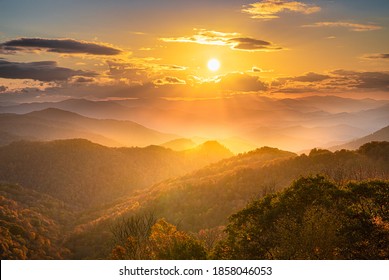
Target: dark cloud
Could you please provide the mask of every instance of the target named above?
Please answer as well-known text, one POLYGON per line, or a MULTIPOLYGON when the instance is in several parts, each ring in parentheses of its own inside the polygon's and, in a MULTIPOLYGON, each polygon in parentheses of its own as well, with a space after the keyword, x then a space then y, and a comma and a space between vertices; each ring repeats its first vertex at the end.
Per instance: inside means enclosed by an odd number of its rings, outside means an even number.
POLYGON ((30 79, 42 81, 62 81, 74 76, 94 76, 96 73, 70 69, 68 68, 58 67, 56 61, 44 61, 25 63, 16 62, 12 62, 4 60, 0 60, 0 78, 19 79, 30 79))
POLYGON ((363 72, 351 71, 341 70, 337 70, 332 72, 334 74, 339 76, 344 79, 353 80, 355 88, 364 89, 375 89, 387 91, 389 90, 389 72, 363 72))
POLYGON ((5 86, 0 86, 0 92, 4 92, 9 88, 5 86))
POLYGON ((268 89, 268 85, 260 80, 259 79, 258 77, 240 73, 230 73, 220 78, 220 84, 222 88, 222 89, 226 90, 235 91, 241 91, 245 92, 254 91, 263 91, 268 89))
POLYGON ((272 43, 265 41, 246 37, 248 38, 233 38, 229 40, 229 43, 231 43, 233 49, 250 51, 271 49, 274 50, 282 50, 280 49, 282 48, 273 46, 272 43))
POLYGON ((372 54, 366 55, 363 57, 370 59, 389 59, 389 53, 382 53, 380 54, 372 54))
POLYGON ((167 85, 176 84, 174 85, 181 84, 186 84, 186 82, 185 81, 180 79, 176 77, 166 76, 168 77, 161 78, 163 79, 158 79, 155 81, 154 82, 155 85, 167 85))
POLYGON ((313 93, 318 92, 318 90, 314 88, 308 87, 296 88, 292 87, 288 87, 286 88, 279 89, 276 91, 280 93, 295 94, 302 94, 313 93))
POLYGON ((372 88, 385 90, 389 90, 389 72, 383 73, 385 72, 363 72, 365 73, 360 73, 358 76, 358 80, 361 82, 356 86, 359 88, 365 88, 367 89, 372 88))
POLYGON ((0 49, 4 52, 26 51, 32 49, 44 50, 48 52, 76 54, 104 55, 116 55, 121 53, 121 50, 106 45, 70 39, 55 39, 33 38, 22 38, 18 39, 12 40, 0 44, 0 49))
POLYGON ((305 82, 320 82, 332 78, 328 75, 324 75, 312 72, 309 72, 302 76, 300 76, 293 78, 294 81, 305 82))
POLYGON ((76 83, 86 83, 93 82, 94 80, 93 78, 89 77, 84 77, 80 76, 82 77, 74 77, 74 79, 72 81, 76 83))

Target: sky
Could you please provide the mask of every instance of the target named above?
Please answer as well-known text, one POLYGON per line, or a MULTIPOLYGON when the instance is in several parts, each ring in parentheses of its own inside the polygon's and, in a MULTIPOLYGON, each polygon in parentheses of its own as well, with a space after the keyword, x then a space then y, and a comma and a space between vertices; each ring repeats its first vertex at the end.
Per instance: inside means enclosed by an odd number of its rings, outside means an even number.
POLYGON ((337 95, 358 98, 374 97, 388 100, 389 84, 389 1, 385 0, 300 0, 256 0, 246 1, 230 0, 198 1, 178 0, 141 1, 119 0, 108 1, 96 0, 70 0, 66 1, 44 0, 0 0, 0 102, 26 102, 80 98, 96 100, 138 98, 170 98, 181 99, 218 98, 240 94, 253 94, 279 98, 291 98, 312 95, 337 95), (207 65, 211 59, 216 59, 221 66, 217 69, 210 69, 207 65))

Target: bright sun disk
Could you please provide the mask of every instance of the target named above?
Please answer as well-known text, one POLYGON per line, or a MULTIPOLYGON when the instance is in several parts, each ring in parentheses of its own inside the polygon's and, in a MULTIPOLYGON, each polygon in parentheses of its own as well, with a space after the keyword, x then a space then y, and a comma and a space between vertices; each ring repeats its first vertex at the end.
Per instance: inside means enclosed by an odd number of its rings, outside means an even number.
POLYGON ((215 71, 219 70, 220 66, 220 62, 216 59, 212 58, 214 59, 211 59, 209 60, 207 65, 209 70, 211 71, 215 71))

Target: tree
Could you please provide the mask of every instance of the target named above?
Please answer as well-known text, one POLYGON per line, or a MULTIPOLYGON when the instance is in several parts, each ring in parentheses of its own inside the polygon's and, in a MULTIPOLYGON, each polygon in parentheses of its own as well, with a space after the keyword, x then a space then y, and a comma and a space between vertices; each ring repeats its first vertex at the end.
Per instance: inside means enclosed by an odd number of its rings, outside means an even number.
POLYGON ((293 183, 291 187, 280 193, 267 196, 260 200, 253 201, 246 208, 230 217, 230 222, 226 230, 227 238, 218 244, 214 251, 215 258, 224 259, 389 259, 389 236, 388 211, 389 181, 375 181, 351 183, 344 187, 339 187, 322 176, 313 177, 301 178, 293 183))
POLYGON ((112 230, 114 237, 115 246, 111 253, 111 258, 116 259, 139 259, 143 260, 150 259, 169 259, 173 260, 184 259, 206 259, 206 252, 204 246, 196 239, 190 235, 182 231, 177 230, 177 227, 165 221, 164 219, 156 220, 154 214, 143 214, 130 217, 119 222, 112 230))
POLYGON ((153 227, 156 222, 155 214, 151 213, 140 213, 142 214, 135 215, 128 218, 124 218, 115 225, 111 230, 113 234, 114 238, 113 240, 116 245, 111 254, 111 258, 116 259, 150 259, 150 245, 149 238, 153 227))
POLYGON ((186 233, 182 231, 177 230, 176 226, 170 224, 163 219, 161 219, 153 226, 152 231, 150 238, 152 246, 151 254, 153 259, 178 260, 185 260, 206 259, 206 252, 204 246, 197 240, 193 237, 186 233))

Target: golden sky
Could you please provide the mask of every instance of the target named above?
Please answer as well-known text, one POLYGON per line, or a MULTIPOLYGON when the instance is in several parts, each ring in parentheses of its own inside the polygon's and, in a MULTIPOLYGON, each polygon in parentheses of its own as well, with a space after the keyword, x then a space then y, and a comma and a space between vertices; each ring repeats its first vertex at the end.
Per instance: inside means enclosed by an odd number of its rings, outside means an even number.
POLYGON ((212 98, 225 95, 253 93, 270 96, 298 96, 310 94, 350 94, 364 98, 377 93, 386 98, 389 88, 389 33, 389 2, 384 0, 361 1, 342 0, 336 1, 321 0, 301 1, 275 0, 247 1, 186 1, 126 1, 122 0, 110 1, 25 1, 0 1, 0 92, 10 100, 20 94, 43 98, 49 96, 67 97, 70 93, 80 98, 139 98, 152 96, 175 98, 212 98), (207 65, 212 58, 220 62, 220 68, 211 70, 207 65))

